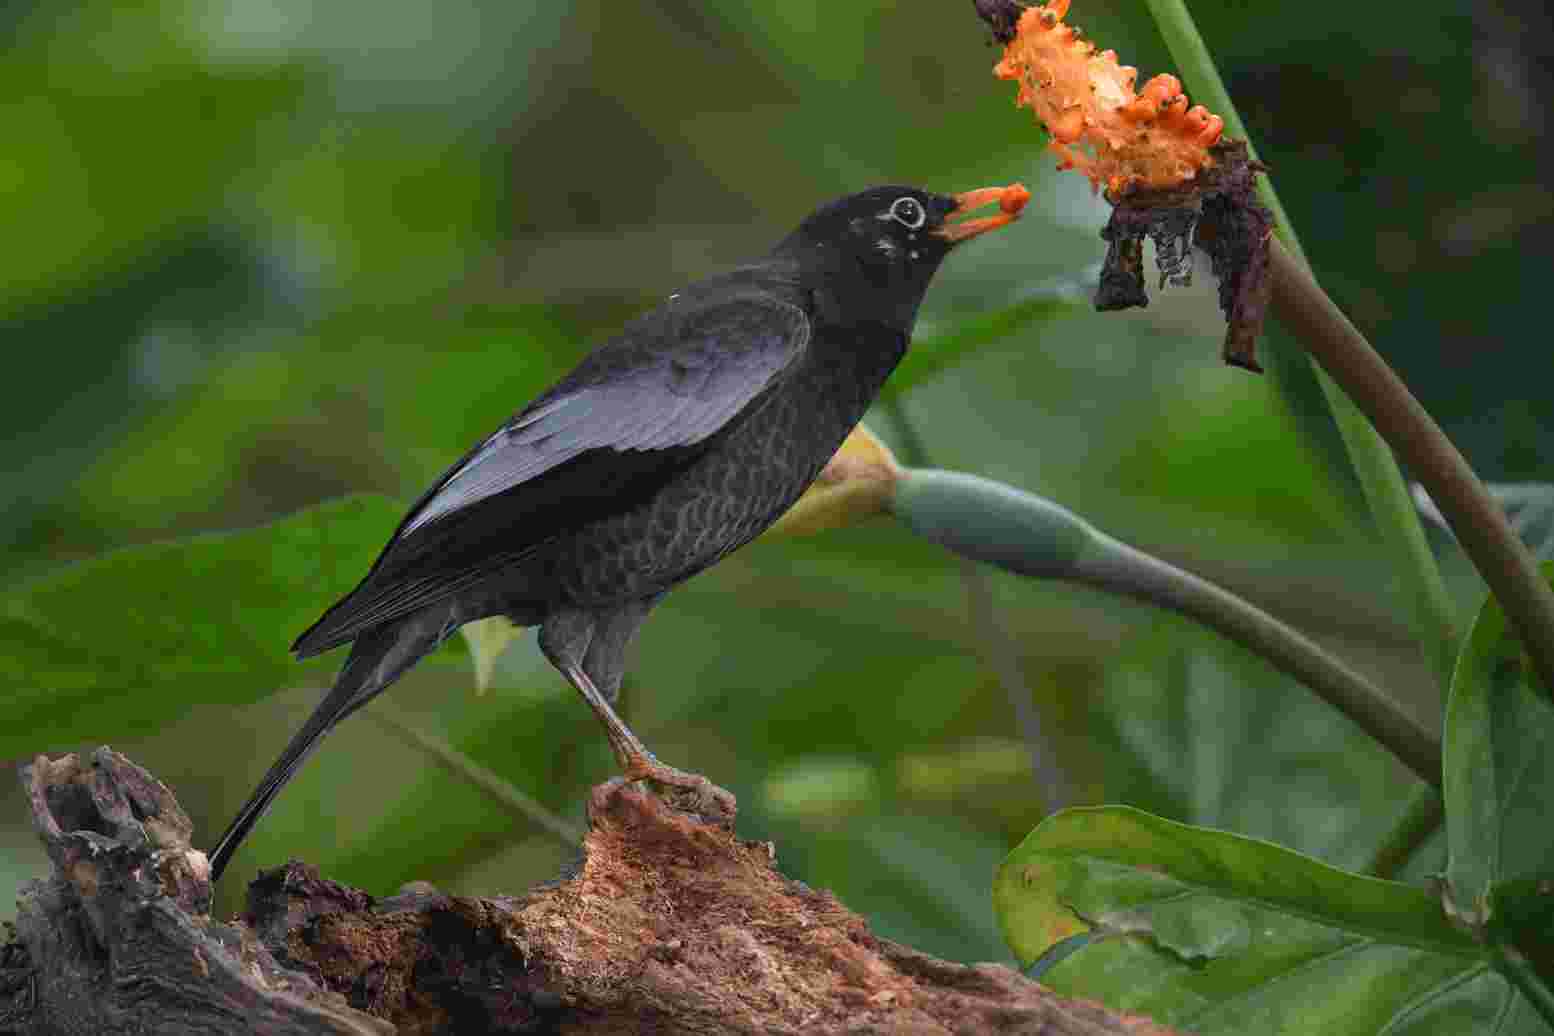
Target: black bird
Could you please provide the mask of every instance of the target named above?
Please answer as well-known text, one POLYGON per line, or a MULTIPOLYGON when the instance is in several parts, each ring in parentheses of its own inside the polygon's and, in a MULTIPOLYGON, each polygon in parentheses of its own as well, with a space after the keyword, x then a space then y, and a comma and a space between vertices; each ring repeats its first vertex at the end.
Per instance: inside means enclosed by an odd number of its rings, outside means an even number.
POLYGON ((862 416, 906 350, 922 297, 942 260, 955 244, 1014 220, 1028 193, 1017 185, 946 196, 906 187, 877 187, 822 206, 762 259, 689 286, 635 320, 451 467, 412 507, 362 582, 297 639, 292 650, 302 659, 348 643, 353 646, 336 682, 245 803, 210 855, 212 879, 218 878, 242 840, 325 734, 469 621, 503 614, 520 626, 540 625, 539 647, 600 718, 625 777, 708 791, 731 808, 732 798, 702 778, 661 764, 611 709, 623 676, 626 647, 649 612, 669 590, 757 536, 797 501, 862 416), (1001 212, 981 219, 959 218, 996 201, 1001 212))

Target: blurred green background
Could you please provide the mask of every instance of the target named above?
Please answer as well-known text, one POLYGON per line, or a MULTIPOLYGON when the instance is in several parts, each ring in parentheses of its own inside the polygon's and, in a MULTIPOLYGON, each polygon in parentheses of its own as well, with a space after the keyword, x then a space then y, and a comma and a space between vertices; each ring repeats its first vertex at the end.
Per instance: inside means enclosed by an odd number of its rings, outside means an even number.
MULTIPOLYGON (((982 26, 961 0, 578 3, 377 0, 13 0, 0 11, 0 340, 8 366, 0 457, 11 490, 0 514, 0 566, 10 587, 121 546, 256 524, 352 490, 405 500, 630 314, 696 277, 760 252, 821 201, 883 180, 956 190, 1023 179, 1036 194, 1023 222, 955 255, 929 294, 920 335, 1044 291, 1090 291, 1106 210, 1077 175, 1055 175, 1029 113, 1015 111, 982 26)), ((1342 865, 1361 866, 1412 787, 1402 769, 1295 685, 1240 651, 1143 607, 964 567, 884 521, 833 535, 752 546, 672 595, 646 628, 624 696, 627 717, 664 760, 704 771, 739 795, 743 836, 775 840, 786 873, 834 891, 887 934, 956 960, 1006 959, 987 895, 994 864, 1056 803, 1129 802, 1181 819, 1274 838, 1342 865), (1033 750, 1062 788, 1032 778, 1033 750)), ((1554 479, 1554 431, 1543 302, 1554 207, 1538 145, 1547 136, 1554 26, 1541 4, 1385 3, 1343 9, 1198 1, 1193 9, 1323 281, 1488 478, 1554 479)), ((1125 315, 1073 311, 990 345, 870 420, 907 458, 984 474, 1060 500, 1120 537, 1226 583, 1333 647, 1437 724, 1439 701, 1319 396, 1277 332, 1263 346, 1295 394, 1220 364, 1214 286, 1202 261, 1197 282, 1125 315)), ((220 906, 235 910, 243 878, 294 855, 378 894, 419 878, 460 893, 516 892, 555 874, 572 850, 502 810, 373 720, 371 708, 333 735, 237 857, 220 906)), ((394 687, 400 711, 576 823, 586 788, 613 771, 593 718, 526 640, 503 657, 494 689, 477 698, 459 644, 394 687)), ((207 845, 320 693, 315 667, 238 711, 195 692, 170 728, 95 732, 172 784, 207 845)), ((1148 75, 1171 67, 1140 5, 1082 0, 1071 19, 1148 75)), ((13 782, 0 782, 0 915, 17 884, 45 867, 13 782)), ((1448 550, 1446 567, 1467 616, 1481 588, 1448 550)), ((41 725, 36 751, 75 749, 41 725)), ((149 580, 134 608, 154 611, 161 588, 149 580)))

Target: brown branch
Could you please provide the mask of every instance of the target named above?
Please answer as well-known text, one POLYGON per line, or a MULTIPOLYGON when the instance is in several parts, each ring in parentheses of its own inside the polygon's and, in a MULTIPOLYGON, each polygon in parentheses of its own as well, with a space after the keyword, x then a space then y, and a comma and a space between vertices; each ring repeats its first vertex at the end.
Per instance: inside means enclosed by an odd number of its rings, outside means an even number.
POLYGON ((1554 595, 1529 552, 1511 528, 1504 513, 1458 451, 1389 366, 1319 286, 1306 267, 1275 238, 1270 251, 1273 311, 1356 404, 1429 492, 1463 548, 1495 594, 1527 652, 1547 692, 1554 694, 1554 595))
POLYGON ((871 935, 865 922, 830 895, 788 880, 776 868, 771 843, 751 843, 616 780, 593 789, 584 857, 571 875, 514 898, 461 898, 416 884, 383 901, 330 881, 297 861, 263 874, 250 886, 246 913, 224 925, 209 918, 210 891, 204 854, 188 847, 192 826, 164 785, 106 747, 84 761, 72 755, 22 768, 35 820, 54 865, 54 874, 24 887, 14 939, 0 950, 0 1032, 23 1034, 493 1032, 857 1033, 865 1030, 920 1033, 1167 1034, 1147 1019, 1061 998, 1003 966, 949 964, 871 935))

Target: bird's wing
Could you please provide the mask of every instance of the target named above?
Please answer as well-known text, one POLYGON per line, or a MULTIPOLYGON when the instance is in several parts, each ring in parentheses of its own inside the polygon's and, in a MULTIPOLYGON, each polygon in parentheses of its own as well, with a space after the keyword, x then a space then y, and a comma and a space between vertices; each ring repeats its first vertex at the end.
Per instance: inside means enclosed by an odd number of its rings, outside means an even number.
POLYGON ((446 472, 411 509, 363 582, 299 639, 292 649, 305 657, 353 639, 364 630, 405 615, 476 584, 562 533, 636 505, 703 453, 719 432, 736 424, 781 378, 808 345, 811 324, 801 308, 770 296, 751 294, 712 303, 671 302, 633 323, 624 334, 594 352, 564 380, 511 419, 446 472))
POLYGON ((726 426, 788 366, 808 342, 809 322, 800 308, 768 297, 754 297, 698 309, 680 317, 671 310, 657 322, 668 323, 669 340, 659 339, 617 351, 607 351, 509 421, 453 469, 407 518, 400 531, 403 535, 530 481, 537 475, 592 450, 655 451, 699 444, 726 426))

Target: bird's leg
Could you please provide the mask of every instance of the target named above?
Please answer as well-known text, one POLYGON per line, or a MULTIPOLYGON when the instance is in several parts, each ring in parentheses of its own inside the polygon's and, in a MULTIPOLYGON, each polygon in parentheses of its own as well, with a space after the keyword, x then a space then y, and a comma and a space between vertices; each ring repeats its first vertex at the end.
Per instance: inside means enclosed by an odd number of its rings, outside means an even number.
POLYGON ((624 777, 629 781, 645 780, 666 788, 683 789, 685 793, 671 797, 675 805, 715 820, 731 823, 738 806, 732 794, 714 784, 704 776, 687 772, 661 763, 621 719, 581 666, 571 662, 560 662, 557 667, 581 695, 605 728, 606 734, 624 777))
POLYGON ((629 602, 612 610, 556 609, 545 618, 539 633, 539 647, 554 667, 574 686, 604 727, 609 743, 627 781, 652 781, 678 807, 724 824, 731 824, 737 807, 733 796, 701 776, 661 764, 610 706, 625 670, 625 652, 632 636, 658 597, 629 602))

